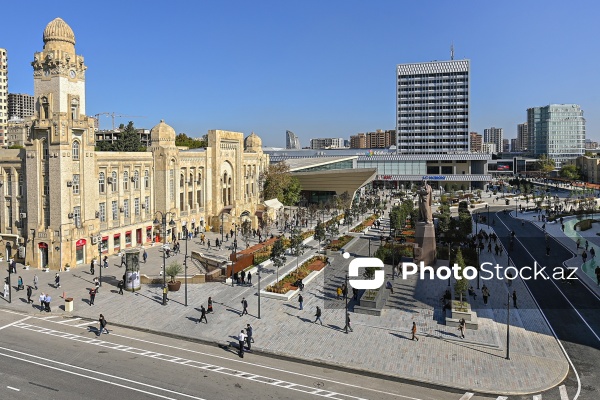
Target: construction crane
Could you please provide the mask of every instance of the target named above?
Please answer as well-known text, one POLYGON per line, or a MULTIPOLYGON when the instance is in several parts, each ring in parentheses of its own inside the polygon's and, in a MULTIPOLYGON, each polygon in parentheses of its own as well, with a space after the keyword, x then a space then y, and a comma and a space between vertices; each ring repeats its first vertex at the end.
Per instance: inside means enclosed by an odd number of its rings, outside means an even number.
POLYGON ((146 118, 146 116, 142 116, 124 115, 118 114, 114 112, 111 113, 107 112, 104 112, 96 114, 94 116, 99 122, 99 116, 104 115, 112 117, 112 129, 114 132, 115 128, 115 117, 119 118, 121 117, 142 118, 146 118))

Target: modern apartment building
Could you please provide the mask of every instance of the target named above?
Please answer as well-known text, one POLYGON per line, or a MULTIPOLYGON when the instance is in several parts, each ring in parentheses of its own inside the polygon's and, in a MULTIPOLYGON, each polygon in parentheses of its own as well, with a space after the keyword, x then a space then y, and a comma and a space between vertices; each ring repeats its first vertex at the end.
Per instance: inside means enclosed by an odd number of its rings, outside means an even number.
POLYGON ((345 148, 345 140, 342 138, 317 138, 310 140, 310 149, 320 149, 341 148, 345 148))
POLYGON ((8 112, 8 61, 6 49, 0 48, 0 146, 6 146, 6 137, 8 133, 8 121, 9 117, 8 112))
POLYGON ((35 108, 35 104, 34 97, 30 95, 26 94, 22 94, 8 93, 8 114, 10 119, 18 118, 21 119, 34 115, 35 108))
POLYGON ((395 130, 388 130, 384 131, 379 129, 374 132, 361 133, 354 135, 350 137, 350 148, 389 148, 396 144, 396 134, 395 130))
POLYGON ((300 149, 300 142, 298 136, 293 133, 292 131, 286 130, 286 149, 300 149))
POLYGON ((527 151, 529 147, 529 140, 528 125, 526 121, 525 123, 519 124, 518 123, 517 132, 517 147, 512 151, 527 151))
POLYGON ((588 150, 598 149, 599 146, 597 141, 593 141, 590 139, 586 139, 585 142, 585 149, 588 150))
POLYGON ((502 152, 510 152, 510 143, 509 139, 502 139, 502 152))
POLYGON ((367 135, 364 133, 359 133, 356 135, 351 135, 350 138, 350 147, 353 148, 367 148, 367 135))
POLYGON ((490 128, 484 129, 483 139, 485 143, 495 143, 497 152, 503 151, 503 128, 498 128, 492 127, 490 128))
POLYGON ((493 154, 498 152, 497 149, 496 144, 494 143, 483 143, 482 146, 482 151, 487 154, 493 154))
POLYGON ((535 107, 527 109, 527 119, 529 138, 529 149, 535 157, 546 155, 556 161, 556 167, 560 168, 561 164, 567 160, 574 159, 584 154, 585 132, 585 120, 583 116, 583 111, 579 105, 575 104, 552 104, 542 107, 535 107))
POLYGON ((482 152, 483 137, 475 132, 470 132, 470 148, 471 152, 482 152))
POLYGON ((512 152, 516 152, 519 150, 515 150, 518 148, 517 143, 517 138, 514 138, 510 139, 510 151, 512 152))
POLYGON ((435 154, 468 153, 470 149, 469 142, 469 102, 470 60, 451 60, 419 63, 401 64, 397 65, 396 81, 397 89, 396 110, 397 114, 396 125, 398 139, 397 154, 435 154))

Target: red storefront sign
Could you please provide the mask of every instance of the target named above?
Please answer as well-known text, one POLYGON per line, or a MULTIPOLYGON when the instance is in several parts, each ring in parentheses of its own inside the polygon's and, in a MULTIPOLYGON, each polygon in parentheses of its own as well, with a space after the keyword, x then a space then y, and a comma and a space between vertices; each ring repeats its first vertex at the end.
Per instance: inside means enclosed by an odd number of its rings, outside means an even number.
POLYGON ((76 243, 76 247, 81 247, 85 245, 86 245, 86 239, 79 239, 76 243))

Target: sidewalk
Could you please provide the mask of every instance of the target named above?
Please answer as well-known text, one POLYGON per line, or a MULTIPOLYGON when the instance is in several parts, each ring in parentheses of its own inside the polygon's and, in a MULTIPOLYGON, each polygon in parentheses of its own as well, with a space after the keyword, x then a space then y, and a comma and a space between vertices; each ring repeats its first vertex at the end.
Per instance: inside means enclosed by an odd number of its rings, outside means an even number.
MULTIPOLYGON (((116 280, 122 273, 116 257, 111 258, 110 267, 102 271, 104 283, 92 307, 87 304, 87 287, 91 287, 92 278, 86 266, 61 274, 62 289, 51 288, 54 273, 17 269, 29 285, 35 272, 40 278, 40 290, 50 292, 53 298, 53 314, 62 315, 62 290, 75 299, 73 316, 95 320, 102 312, 111 323, 220 343, 235 342, 234 335, 248 323, 252 324, 256 341, 252 350, 286 357, 354 369, 361 371, 483 393, 510 395, 539 392, 559 384, 568 373, 568 364, 542 318, 519 281, 512 284, 519 293, 520 310, 511 310, 511 361, 505 360, 506 283, 500 282, 488 283, 492 295, 489 308, 483 306, 480 296, 472 303, 479 315, 480 331, 468 331, 466 340, 459 339, 457 330, 444 326, 439 298, 445 289, 448 281, 434 281, 431 286, 415 279, 394 281, 394 290, 382 317, 351 313, 353 332, 345 335, 343 300, 335 300, 334 289, 343 281, 349 261, 334 255, 331 267, 304 288, 304 311, 299 310, 296 296, 288 302, 261 297, 261 319, 257 319, 257 277, 253 277, 253 286, 235 286, 219 283, 188 285, 188 307, 184 306, 184 289, 169 293, 170 300, 167 306, 161 306, 162 294, 159 286, 143 285, 142 289, 134 294, 126 292, 123 296, 117 295, 116 280), (210 295, 213 299, 215 312, 208 315, 208 324, 197 324, 200 304, 205 304, 210 295), (420 342, 409 341, 412 320, 418 323, 420 342), (316 305, 322 307, 324 326, 313 324, 316 305), (240 317, 242 297, 248 299, 250 315, 240 317)), ((13 304, 4 306, 37 314, 39 290, 34 292, 34 307, 25 303, 25 292, 13 292, 13 304)), ((361 234, 345 247, 350 252, 366 256, 368 243, 361 234)), ((158 246, 149 249, 148 270, 159 270, 163 265, 158 246)), ((296 266, 295 257, 288 257, 286 266, 280 269, 281 277, 296 266)), ((312 247, 300 259, 307 258, 314 254, 317 244, 313 239, 308 245, 312 247)), ((274 279, 274 275, 265 275, 262 281, 263 288, 274 279)), ((491 253, 483 252, 482 259, 496 261, 491 253)), ((183 255, 179 254, 167 260, 183 261, 183 255)), ((378 237, 382 232, 376 229, 373 234, 378 237)))

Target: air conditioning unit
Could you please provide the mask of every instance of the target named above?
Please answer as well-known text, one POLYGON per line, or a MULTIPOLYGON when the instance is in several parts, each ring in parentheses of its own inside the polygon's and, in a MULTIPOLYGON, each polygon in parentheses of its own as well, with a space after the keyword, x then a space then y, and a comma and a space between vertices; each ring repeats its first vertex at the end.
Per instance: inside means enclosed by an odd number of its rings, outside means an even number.
POLYGON ((112 177, 108 177, 107 182, 109 183, 107 184, 111 184, 113 183, 113 179, 112 177))
POLYGON ((27 218, 27 214, 25 213, 21 213, 19 214, 21 219, 23 219, 27 218))
POLYGON ((95 218, 99 218, 100 213, 98 212, 100 211, 96 211, 95 214, 95 218))
POLYGON ((71 219, 75 216, 74 215, 73 213, 69 213, 68 216, 69 219, 71 219))
POLYGON ((124 208, 122 207, 120 207, 120 212, 124 212, 124 208))
POLYGON ((131 177, 131 181, 134 182, 136 181, 136 178, 135 177, 131 177))
POLYGON ((145 206, 147 205, 143 204, 141 205, 142 209, 145 209, 147 207, 145 206))
POLYGON ((97 244, 97 238, 96 236, 92 236, 91 239, 92 244, 95 244, 93 245, 97 244))
POLYGON ((66 184, 67 182, 67 187, 72 187, 73 184, 72 181, 67 181, 66 184))

